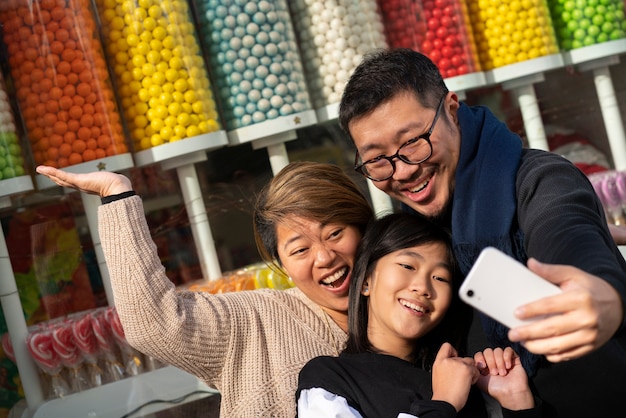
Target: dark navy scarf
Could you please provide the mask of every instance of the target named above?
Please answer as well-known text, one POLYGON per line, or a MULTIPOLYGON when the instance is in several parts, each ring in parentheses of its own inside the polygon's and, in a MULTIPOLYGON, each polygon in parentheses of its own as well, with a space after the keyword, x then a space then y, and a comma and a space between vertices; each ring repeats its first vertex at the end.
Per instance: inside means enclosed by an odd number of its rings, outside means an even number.
MULTIPOLYGON (((523 243, 523 234, 519 229, 517 222, 516 176, 522 152, 522 140, 484 106, 470 107, 461 103, 458 115, 462 135, 460 155, 455 177, 455 187, 452 205, 452 231, 454 252, 464 276, 468 273, 482 249, 488 246, 492 246, 525 263, 527 258, 523 243)), ((496 346, 506 346, 511 344, 507 337, 508 328, 485 315, 481 315, 482 324, 489 341, 496 346)), ((514 348, 520 356, 522 363, 530 376, 534 375, 538 365, 539 357, 529 352, 519 344, 513 344, 514 348)))

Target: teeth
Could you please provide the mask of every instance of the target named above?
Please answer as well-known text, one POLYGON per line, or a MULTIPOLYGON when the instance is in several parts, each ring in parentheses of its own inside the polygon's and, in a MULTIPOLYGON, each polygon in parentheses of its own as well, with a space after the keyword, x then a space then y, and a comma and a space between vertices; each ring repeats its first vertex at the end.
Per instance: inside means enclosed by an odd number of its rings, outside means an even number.
POLYGON ((412 193, 416 193, 424 189, 428 185, 429 181, 430 180, 426 180, 421 186, 416 189, 412 190, 409 191, 412 193))
POLYGON ((411 303, 407 301, 401 300, 400 303, 404 306, 416 311, 424 313, 426 313, 425 309, 422 307, 411 303))
POLYGON ((346 272, 348 267, 344 267, 344 268, 338 271, 334 274, 322 280, 323 284, 330 284, 341 278, 346 272))

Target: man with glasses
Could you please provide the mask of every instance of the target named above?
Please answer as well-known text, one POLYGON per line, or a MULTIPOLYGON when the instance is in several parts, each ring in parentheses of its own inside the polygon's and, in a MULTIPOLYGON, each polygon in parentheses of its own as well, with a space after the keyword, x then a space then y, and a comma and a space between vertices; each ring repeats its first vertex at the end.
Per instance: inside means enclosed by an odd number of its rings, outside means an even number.
MULTIPOLYGON (((529 268, 560 286, 564 293, 544 301, 527 305, 520 314, 524 317, 557 314, 533 324, 511 330, 479 313, 484 334, 493 346, 514 345, 550 417, 614 417, 623 415, 626 390, 626 325, 624 314, 626 299, 626 264, 610 234, 600 202, 585 175, 566 159, 548 152, 524 148, 521 139, 483 106, 470 107, 460 102, 456 93, 448 91, 437 67, 425 56, 411 49, 382 50, 367 56, 355 70, 345 88, 339 111, 339 123, 357 147, 355 169, 409 210, 436 220, 451 229, 455 255, 464 273, 468 272, 482 249, 494 246, 526 264, 530 257, 529 268)), ((481 332, 477 326, 472 332, 481 332)))

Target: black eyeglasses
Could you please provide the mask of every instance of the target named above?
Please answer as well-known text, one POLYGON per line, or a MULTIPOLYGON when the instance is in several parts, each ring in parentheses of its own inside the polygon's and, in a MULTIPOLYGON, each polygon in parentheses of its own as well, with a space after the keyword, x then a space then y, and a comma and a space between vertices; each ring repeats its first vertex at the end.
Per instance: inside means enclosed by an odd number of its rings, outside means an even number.
POLYGON ((426 133, 410 139, 398 148, 395 154, 391 156, 381 155, 366 161, 359 164, 360 156, 357 150, 355 157, 355 165, 354 169, 373 181, 383 181, 389 179, 394 175, 396 168, 394 159, 397 158, 407 164, 414 165, 422 163, 430 158, 432 154, 432 145, 430 138, 443 106, 444 100, 447 95, 447 91, 440 100, 432 124, 426 133))

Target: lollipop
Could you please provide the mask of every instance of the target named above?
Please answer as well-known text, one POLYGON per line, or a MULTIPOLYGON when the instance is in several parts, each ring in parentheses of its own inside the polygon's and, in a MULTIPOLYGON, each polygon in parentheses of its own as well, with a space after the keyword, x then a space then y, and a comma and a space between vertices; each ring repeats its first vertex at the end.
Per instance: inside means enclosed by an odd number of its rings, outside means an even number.
POLYGON ((143 371, 143 362, 141 359, 141 354, 129 345, 125 337, 124 331, 117 312, 113 306, 105 310, 104 315, 111 326, 111 330, 115 340, 121 351, 126 371, 130 375, 137 375, 143 371))
POLYGON ((80 351, 76 345, 74 339, 71 326, 71 322, 65 322, 51 329, 52 341, 52 347, 59 357, 64 366, 70 371, 70 384, 73 392, 79 392, 88 389, 90 386, 85 376, 84 370, 82 368, 83 359, 80 351))
POLYGON ((105 363, 105 376, 107 381, 117 381, 124 378, 124 370, 117 357, 110 324, 105 318, 103 309, 91 313, 91 320, 92 326, 96 340, 102 354, 102 357, 105 363))
POLYGON ((62 397, 70 393, 70 388, 60 374, 62 367, 61 359, 53 348, 51 333, 46 330, 31 332, 27 337, 27 347, 33 359, 39 367, 51 380, 51 397, 62 397))
POLYGON ((606 201, 606 208, 612 218, 613 223, 620 225, 626 223, 626 217, 623 210, 623 200, 617 185, 616 176, 614 174, 606 176, 602 183, 602 191, 606 201))
POLYGON ((15 363, 16 362, 15 355, 10 337, 9 333, 6 333, 2 335, 1 340, 2 347, 5 354, 9 359, 15 363))
POLYGON ((102 383, 102 371, 98 366, 98 358, 99 348, 92 324, 92 316, 88 314, 83 314, 71 322, 71 328, 75 343, 82 354, 89 371, 89 377, 92 387, 100 386, 102 383))

